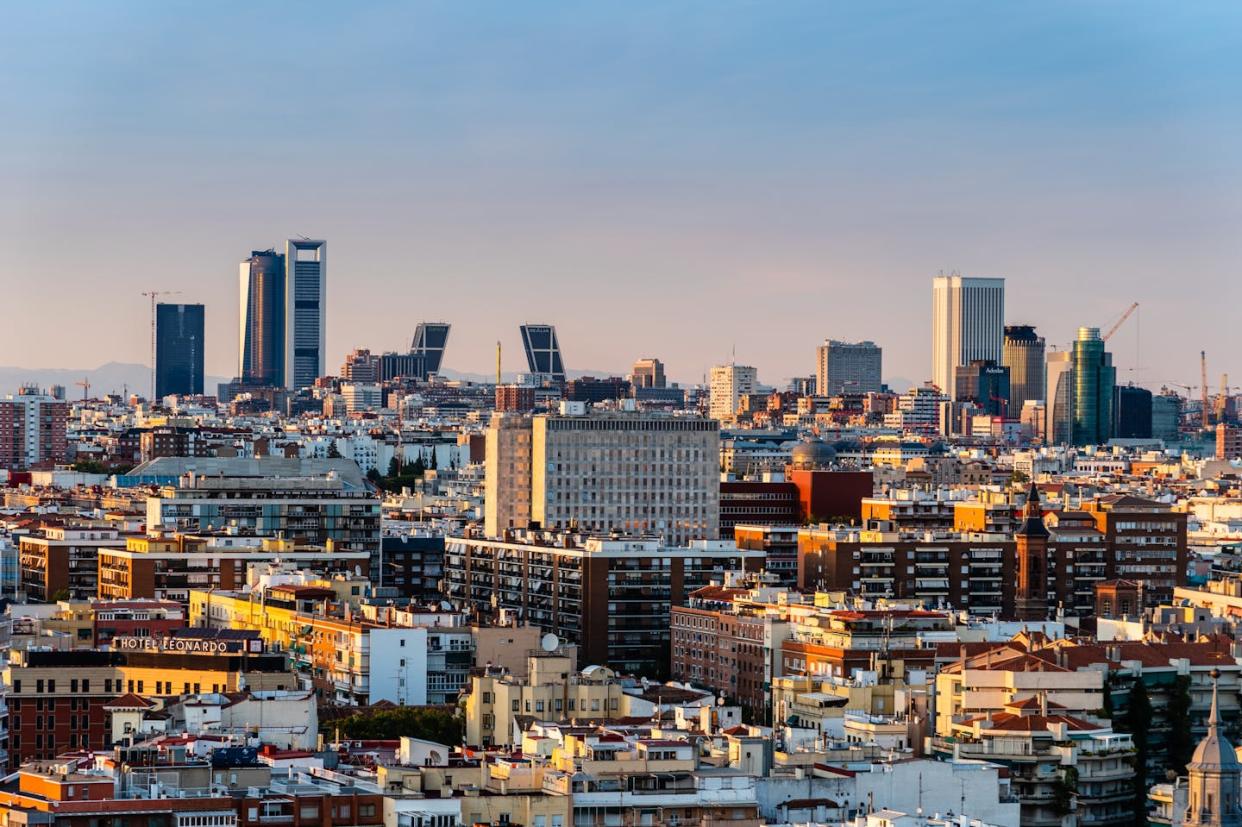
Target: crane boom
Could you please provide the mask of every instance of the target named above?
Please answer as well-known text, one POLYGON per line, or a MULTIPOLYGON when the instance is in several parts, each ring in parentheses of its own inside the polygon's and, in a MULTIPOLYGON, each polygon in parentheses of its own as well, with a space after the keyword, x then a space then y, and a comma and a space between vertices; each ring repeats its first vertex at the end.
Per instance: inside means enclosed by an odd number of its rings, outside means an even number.
POLYGON ((1133 302, 1121 316, 1109 329, 1102 337, 1103 341, 1108 341, 1128 319, 1139 306, 1139 302, 1133 302))
POLYGON ((153 290, 151 291, 144 291, 141 295, 150 297, 151 307, 151 393, 150 402, 155 403, 156 387, 156 310, 158 297, 162 295, 174 295, 182 291, 167 291, 153 290))

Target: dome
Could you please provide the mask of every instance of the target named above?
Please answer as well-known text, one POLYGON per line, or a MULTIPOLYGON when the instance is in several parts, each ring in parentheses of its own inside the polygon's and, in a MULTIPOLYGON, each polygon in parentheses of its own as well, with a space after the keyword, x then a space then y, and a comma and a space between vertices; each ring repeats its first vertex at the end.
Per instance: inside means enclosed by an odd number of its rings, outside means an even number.
POLYGON ((1220 673, 1214 669, 1212 673, 1213 681, 1213 692, 1208 724, 1208 733, 1199 743, 1187 768, 1192 775, 1203 771, 1216 772, 1242 773, 1242 766, 1232 745, 1220 732, 1216 682, 1220 673))
POLYGON ((797 443, 791 451, 790 463, 793 468, 801 470, 811 470, 828 466, 835 461, 837 453, 834 448, 818 439, 809 439, 797 443))

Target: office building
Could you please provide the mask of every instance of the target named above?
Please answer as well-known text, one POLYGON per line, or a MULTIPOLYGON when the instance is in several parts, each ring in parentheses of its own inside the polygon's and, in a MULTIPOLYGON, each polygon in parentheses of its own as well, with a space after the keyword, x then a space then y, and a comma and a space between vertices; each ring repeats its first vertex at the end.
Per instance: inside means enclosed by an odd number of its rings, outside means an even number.
POLYGON ((1080 327, 1073 348, 1073 412, 1072 443, 1077 446, 1106 444, 1112 435, 1113 405, 1116 371, 1112 364, 1112 355, 1105 350, 1105 344, 1097 328, 1080 327))
POLYGON ((667 388, 664 365, 658 358, 644 358, 636 361, 632 367, 631 382, 635 388, 667 388))
POLYGON ((1152 438, 1163 440, 1167 442, 1176 440, 1179 436, 1180 425, 1184 400, 1173 392, 1162 392, 1153 396, 1152 401, 1152 438))
POLYGON ((254 251, 240 266, 240 307, 239 379, 242 384, 280 387, 285 383, 285 328, 286 324, 285 301, 285 256, 270 249, 265 251, 254 251))
POLYGON ((1069 351, 1056 351, 1047 354, 1046 362, 1045 423, 1042 436, 1045 443, 1051 445, 1067 445, 1071 443, 1073 432, 1074 402, 1074 369, 1073 353, 1069 351))
POLYGON ((975 360, 990 360, 1000 365, 1003 357, 1004 323, 1004 278, 973 278, 951 275, 934 277, 933 300, 932 383, 946 394, 952 394, 956 387, 956 371, 975 360))
POLYGON ((155 396, 158 401, 169 395, 201 395, 204 391, 204 306, 200 304, 161 304, 156 307, 156 377, 155 396))
POLYGON ((709 414, 712 418, 722 422, 732 422, 735 418, 742 398, 758 392, 759 386, 756 367, 731 363, 712 367, 710 372, 709 395, 709 414))
POLYGON ((555 328, 551 325, 527 323, 519 326, 529 372, 540 382, 549 381, 562 384, 566 378, 563 360, 555 328))
POLYGON ((1152 393, 1144 388, 1129 385, 1116 387, 1114 393, 1114 414, 1113 437, 1121 439, 1152 439, 1152 393))
POLYGON ((593 404, 616 401, 631 398, 631 381, 618 377, 598 378, 587 376, 575 379, 570 380, 565 384, 564 396, 566 400, 593 404))
POLYGON ((459 608, 487 618, 504 609, 578 647, 580 665, 607 664, 626 674, 660 676, 668 672, 671 607, 682 603, 686 595, 728 572, 761 568, 763 552, 739 550, 732 541, 700 540, 687 544, 668 544, 652 537, 598 537, 547 531, 515 532, 500 540, 468 536, 447 538, 445 557, 445 593, 459 608))
POLYGON ((821 396, 838 396, 844 394, 862 394, 880 392, 882 384, 882 349, 870 341, 851 343, 827 339, 817 350, 816 393, 821 396))
POLYGON ((312 386, 316 379, 325 374, 325 354, 327 278, 326 241, 299 238, 287 240, 285 260, 285 290, 284 299, 285 317, 284 372, 286 387, 292 390, 312 386))
POLYGON ((348 382, 375 383, 380 382, 382 372, 381 357, 373 355, 368 349, 359 348, 347 355, 343 363, 339 373, 340 378, 348 382))
POLYGON ((1009 369, 1009 416, 1014 418, 1018 416, 1028 401, 1045 399, 1045 340, 1036 334, 1034 327, 1027 325, 1005 326, 1002 364, 1009 369))
POLYGON ((562 414, 543 414, 530 417, 495 414, 486 435, 485 532, 492 538, 511 528, 524 528, 533 523, 551 530, 575 528, 587 533, 620 532, 661 536, 668 544, 683 545, 691 540, 717 537, 720 493, 718 481, 719 431, 714 420, 635 411, 587 411, 580 403, 565 402, 562 414))
POLYGON ((422 322, 417 325, 411 346, 411 353, 420 357, 422 362, 420 379, 425 379, 430 375, 440 373, 451 325, 444 322, 422 322))
POLYGON ((46 469, 66 461, 68 406, 66 402, 39 393, 33 388, 25 388, 17 395, 0 399, 0 469, 15 470, 46 469))
POLYGON ((989 416, 1017 419, 1017 412, 1010 412, 1011 379, 1008 367, 999 365, 989 360, 976 360, 957 368, 955 398, 958 402, 973 402, 989 416))

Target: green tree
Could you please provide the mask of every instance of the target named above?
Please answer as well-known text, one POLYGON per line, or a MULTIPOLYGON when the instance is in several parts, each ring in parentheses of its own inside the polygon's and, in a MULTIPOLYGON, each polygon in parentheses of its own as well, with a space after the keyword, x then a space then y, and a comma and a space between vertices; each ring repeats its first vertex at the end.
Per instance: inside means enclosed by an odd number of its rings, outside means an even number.
POLYGON ((1145 824, 1147 816, 1147 760, 1149 748, 1148 730, 1151 722, 1152 709, 1147 689, 1141 678, 1136 678, 1131 685, 1127 709, 1115 722, 1119 730, 1130 733, 1135 747, 1133 789, 1133 812, 1136 824, 1145 824))
POLYGON ((338 448, 335 440, 331 440, 327 453, 327 458, 334 459, 343 458, 338 448))
POLYGON ((1169 694, 1167 717, 1168 730, 1167 745, 1167 767, 1181 775, 1185 774, 1187 764, 1191 759, 1195 745, 1192 738, 1190 714, 1191 701, 1189 676, 1178 676, 1169 694))
POLYGON ((403 706, 375 711, 364 710, 344 718, 324 720, 320 728, 325 737, 333 738, 338 730, 343 738, 366 740, 394 739, 404 736, 424 739, 452 746, 460 743, 463 733, 463 721, 451 711, 441 707, 403 706))
POLYGON ((394 454, 389 464, 386 476, 392 478, 394 478, 400 475, 400 464, 396 455, 394 454))

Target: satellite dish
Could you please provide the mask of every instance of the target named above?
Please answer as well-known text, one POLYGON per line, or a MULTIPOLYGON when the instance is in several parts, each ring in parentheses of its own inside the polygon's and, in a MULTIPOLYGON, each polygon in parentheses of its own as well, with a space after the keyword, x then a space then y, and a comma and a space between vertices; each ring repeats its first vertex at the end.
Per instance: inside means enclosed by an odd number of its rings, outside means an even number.
POLYGON ((546 652, 555 652, 559 645, 559 638, 553 633, 546 633, 541 639, 541 648, 546 652))

